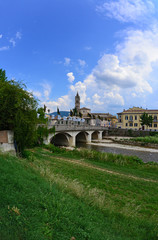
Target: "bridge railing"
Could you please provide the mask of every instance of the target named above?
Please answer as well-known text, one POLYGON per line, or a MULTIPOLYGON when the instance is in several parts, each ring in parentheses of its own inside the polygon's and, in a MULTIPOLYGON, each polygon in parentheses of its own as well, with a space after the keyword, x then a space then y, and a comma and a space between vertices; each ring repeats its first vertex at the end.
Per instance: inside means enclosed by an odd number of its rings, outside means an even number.
POLYGON ((99 126, 83 125, 81 126, 77 125, 73 125, 69 126, 65 125, 55 125, 55 130, 56 132, 61 131, 87 131, 85 130, 89 131, 87 130, 102 131, 107 130, 108 128, 103 126, 99 126))

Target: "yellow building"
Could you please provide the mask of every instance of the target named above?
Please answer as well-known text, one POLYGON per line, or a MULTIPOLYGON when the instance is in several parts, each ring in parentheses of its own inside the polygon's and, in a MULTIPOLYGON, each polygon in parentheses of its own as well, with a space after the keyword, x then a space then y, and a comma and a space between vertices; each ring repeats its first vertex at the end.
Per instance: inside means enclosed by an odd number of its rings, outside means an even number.
POLYGON ((134 108, 130 108, 127 110, 122 111, 124 112, 118 113, 117 112, 118 116, 118 121, 117 126, 118 128, 135 129, 141 129, 146 130, 144 129, 153 130, 158 130, 158 110, 153 110, 145 109, 137 107, 132 107, 134 108), (153 121, 151 125, 149 127, 145 126, 142 126, 140 121, 140 117, 144 112, 153 117, 153 121))

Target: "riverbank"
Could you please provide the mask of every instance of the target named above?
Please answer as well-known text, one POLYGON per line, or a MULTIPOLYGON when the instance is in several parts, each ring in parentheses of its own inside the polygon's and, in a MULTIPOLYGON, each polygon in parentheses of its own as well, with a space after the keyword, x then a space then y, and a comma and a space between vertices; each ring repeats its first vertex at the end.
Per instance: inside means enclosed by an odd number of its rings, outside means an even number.
POLYGON ((120 141, 115 139, 117 137, 114 137, 113 141, 112 138, 100 140, 94 140, 90 143, 88 143, 86 144, 95 145, 108 147, 115 148, 119 148, 131 150, 136 151, 140 151, 149 152, 158 153, 158 149, 153 148, 149 147, 138 146, 135 142, 129 142, 129 140, 127 144, 127 140, 125 143, 125 140, 120 141))
POLYGON ((0 154, 0 192, 1 196, 0 201, 1 230, 0 233, 1 239, 32 239, 36 240, 41 239, 50 240, 48 239, 65 240, 76 239, 103 240, 107 239, 116 240, 152 240, 157 240, 157 213, 158 209, 157 205, 158 193, 158 167, 151 164, 145 164, 135 161, 128 161, 123 164, 121 155, 114 162, 111 155, 110 161, 102 157, 104 154, 85 151, 67 151, 63 149, 52 149, 53 152, 40 148, 35 148, 25 152, 26 159, 23 159, 0 154))

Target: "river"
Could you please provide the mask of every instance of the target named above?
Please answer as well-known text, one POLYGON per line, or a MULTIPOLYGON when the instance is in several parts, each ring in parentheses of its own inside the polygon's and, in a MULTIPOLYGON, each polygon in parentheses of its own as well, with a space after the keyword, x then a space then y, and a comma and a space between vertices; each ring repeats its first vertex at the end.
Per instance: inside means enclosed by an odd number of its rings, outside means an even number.
POLYGON ((79 148, 82 147, 88 149, 95 150, 101 152, 105 152, 117 154, 129 155, 136 156, 143 160, 145 162, 157 162, 158 164, 158 149, 154 149, 142 147, 133 146, 120 144, 116 144, 109 140, 109 141, 102 140, 104 141, 97 142, 93 142, 90 144, 81 143, 77 143, 77 147, 79 148))

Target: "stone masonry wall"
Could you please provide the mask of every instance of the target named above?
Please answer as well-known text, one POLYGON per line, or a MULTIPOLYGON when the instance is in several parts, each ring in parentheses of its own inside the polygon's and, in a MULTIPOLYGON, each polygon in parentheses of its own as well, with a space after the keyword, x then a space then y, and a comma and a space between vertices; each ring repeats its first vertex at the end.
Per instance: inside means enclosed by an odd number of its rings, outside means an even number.
POLYGON ((5 152, 9 152, 15 155, 16 154, 14 144, 14 134, 13 132, 9 130, 4 130, 6 131, 0 131, 0 151, 5 152))

